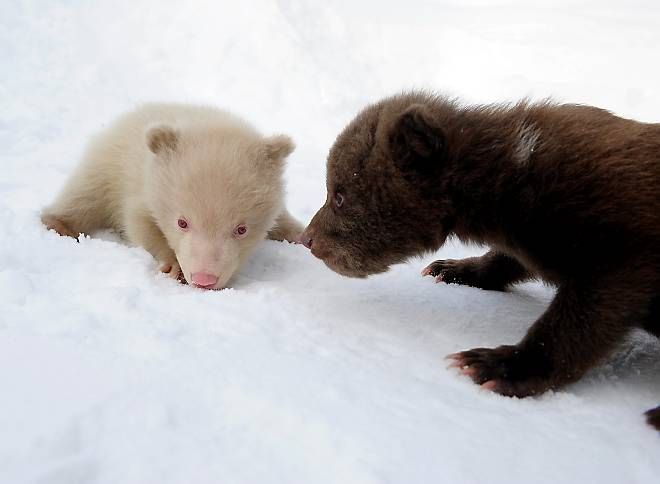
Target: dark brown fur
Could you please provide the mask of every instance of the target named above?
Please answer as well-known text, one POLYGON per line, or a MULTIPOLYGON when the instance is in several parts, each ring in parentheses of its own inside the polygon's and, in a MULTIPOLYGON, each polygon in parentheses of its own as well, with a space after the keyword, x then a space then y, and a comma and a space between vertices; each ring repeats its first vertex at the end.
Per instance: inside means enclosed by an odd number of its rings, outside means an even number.
MULTIPOLYGON (((660 337, 660 124, 646 124, 618 117, 602 109, 587 106, 521 102, 514 105, 464 107, 450 100, 420 92, 385 99, 361 112, 338 137, 329 155, 327 169, 328 199, 307 228, 302 241, 332 269, 347 276, 362 277, 387 270, 390 265, 440 247, 449 235, 492 247, 485 256, 457 261, 436 261, 424 271, 445 281, 498 290, 529 278, 539 278, 557 286, 556 298, 517 345, 469 350, 450 356, 475 382, 504 395, 529 396, 573 382, 609 354, 633 327, 640 327, 660 337)), ((660 430, 659 409, 649 412, 648 421, 660 430)))

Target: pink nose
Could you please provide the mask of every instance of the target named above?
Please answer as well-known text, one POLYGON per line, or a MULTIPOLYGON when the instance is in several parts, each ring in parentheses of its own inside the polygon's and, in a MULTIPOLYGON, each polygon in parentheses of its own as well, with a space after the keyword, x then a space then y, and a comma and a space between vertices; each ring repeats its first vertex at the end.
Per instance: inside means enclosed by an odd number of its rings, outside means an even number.
POLYGON ((200 287, 206 288, 214 286, 218 281, 218 277, 212 274, 203 272, 192 273, 191 279, 193 284, 200 287))

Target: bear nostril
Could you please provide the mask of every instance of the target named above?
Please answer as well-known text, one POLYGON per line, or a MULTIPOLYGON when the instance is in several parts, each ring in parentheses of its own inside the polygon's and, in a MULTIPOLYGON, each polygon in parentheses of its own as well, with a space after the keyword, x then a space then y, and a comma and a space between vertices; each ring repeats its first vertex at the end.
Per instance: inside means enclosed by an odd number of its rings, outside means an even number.
POLYGON ((306 248, 311 249, 312 247, 312 238, 308 236, 304 235, 301 238, 301 242, 306 248))

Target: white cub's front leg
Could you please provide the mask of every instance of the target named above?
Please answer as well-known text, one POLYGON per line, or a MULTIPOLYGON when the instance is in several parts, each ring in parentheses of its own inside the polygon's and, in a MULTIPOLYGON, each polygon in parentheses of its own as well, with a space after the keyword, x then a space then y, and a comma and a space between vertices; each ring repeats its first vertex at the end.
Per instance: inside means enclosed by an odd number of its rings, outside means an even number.
POLYGON ((148 212, 139 210, 127 210, 125 217, 125 234, 127 239, 132 243, 142 247, 148 251, 158 262, 160 272, 166 273, 175 280, 180 278, 181 269, 175 253, 168 243, 164 235, 148 212))
POLYGON ((163 261, 159 261, 160 265, 159 270, 163 273, 168 274, 169 277, 178 280, 182 280, 183 275, 179 264, 176 260, 168 262, 163 261))
POLYGON ((294 243, 299 243, 300 236, 303 230, 303 227, 285 208, 278 217, 274 226, 268 233, 268 238, 272 240, 293 242, 294 243))

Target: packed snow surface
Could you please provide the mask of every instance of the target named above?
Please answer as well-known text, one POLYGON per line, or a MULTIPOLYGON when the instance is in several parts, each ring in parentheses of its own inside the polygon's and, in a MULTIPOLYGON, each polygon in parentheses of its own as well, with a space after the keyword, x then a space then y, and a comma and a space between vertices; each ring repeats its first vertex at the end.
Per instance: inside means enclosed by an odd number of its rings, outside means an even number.
POLYGON ((45 231, 37 217, 75 167, 88 137, 122 112, 146 101, 202 102, 225 107, 250 120, 265 133, 287 132, 298 142, 286 174, 291 211, 306 224, 325 198, 325 156, 336 135, 364 104, 411 87, 433 89, 477 103, 553 96, 558 100, 594 104, 643 121, 660 121, 660 4, 656 1, 408 1, 404 2, 198 1, 4 1, 0 18, 0 404, 0 483, 455 483, 660 482, 660 436, 644 423, 641 412, 660 403, 660 343, 638 332, 613 357, 576 384, 541 397, 518 400, 489 394, 445 366, 444 355, 458 350, 516 342, 553 297, 553 289, 531 282, 504 294, 439 284, 418 273, 433 258, 475 255, 486 249, 451 242, 440 251, 365 280, 350 280, 333 273, 301 246, 266 241, 226 291, 209 292, 181 285, 157 273, 157 263, 142 249, 128 247, 111 233, 76 241, 45 231))

